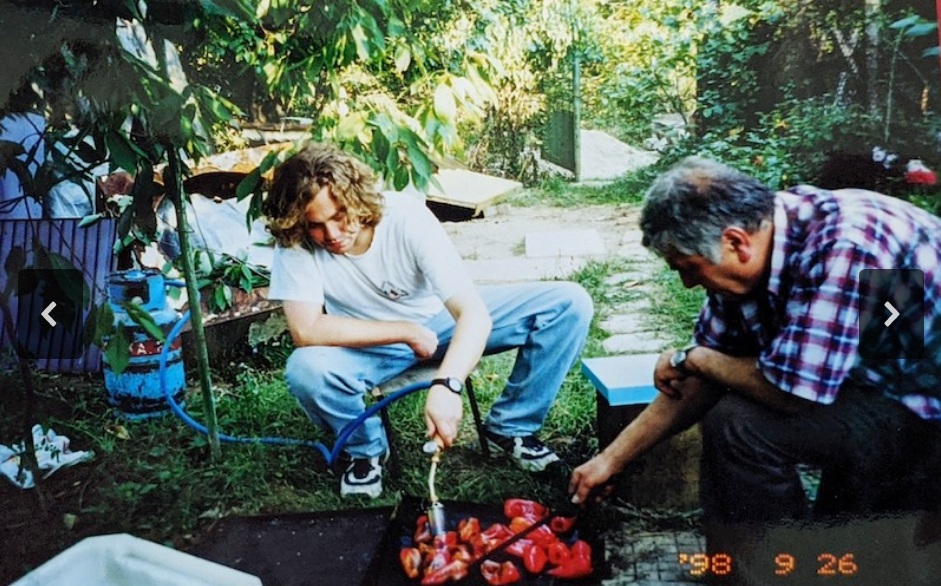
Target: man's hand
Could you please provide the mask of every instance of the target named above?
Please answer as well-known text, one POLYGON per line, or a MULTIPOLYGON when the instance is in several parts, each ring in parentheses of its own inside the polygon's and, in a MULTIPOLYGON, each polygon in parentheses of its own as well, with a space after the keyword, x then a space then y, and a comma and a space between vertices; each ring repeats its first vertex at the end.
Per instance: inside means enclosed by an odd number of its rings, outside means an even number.
POLYGON ((427 436, 432 439, 437 438, 444 448, 449 448, 456 438, 462 416, 463 403, 460 395, 451 391, 442 385, 434 385, 429 389, 425 407, 425 421, 428 429, 427 436))
POLYGON ((568 489, 573 504, 582 504, 587 502, 592 495, 596 502, 610 495, 613 489, 611 479, 618 471, 611 460, 603 452, 573 470, 568 489))
POLYGON ((682 398, 681 388, 684 382, 689 375, 684 371, 671 366, 670 361, 676 351, 666 351, 661 354, 655 367, 654 378, 654 385, 656 389, 668 397, 676 399, 682 398))
POLYGON ((432 357, 436 351, 438 346, 438 339, 435 332, 419 324, 404 322, 407 327, 407 335, 404 340, 409 346, 419 360, 424 360, 432 357))

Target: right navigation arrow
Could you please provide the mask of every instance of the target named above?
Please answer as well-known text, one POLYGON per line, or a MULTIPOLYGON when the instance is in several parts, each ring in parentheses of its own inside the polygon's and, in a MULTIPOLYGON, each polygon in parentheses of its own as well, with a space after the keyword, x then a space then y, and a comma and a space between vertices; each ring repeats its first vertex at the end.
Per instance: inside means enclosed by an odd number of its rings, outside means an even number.
POLYGON ((888 309, 891 315, 884 323, 886 327, 890 326, 897 318, 900 314, 891 304, 890 302, 885 302, 884 306, 888 309))

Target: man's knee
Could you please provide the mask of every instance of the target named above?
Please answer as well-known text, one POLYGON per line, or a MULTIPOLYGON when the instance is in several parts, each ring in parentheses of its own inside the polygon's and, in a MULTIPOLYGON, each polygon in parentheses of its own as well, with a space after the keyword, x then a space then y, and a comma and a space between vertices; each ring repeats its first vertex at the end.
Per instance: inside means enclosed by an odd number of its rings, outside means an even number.
POLYGON ((557 295, 561 300, 566 312, 572 316, 573 321, 587 329, 593 316, 594 312, 593 300, 585 289, 580 285, 576 283, 567 281, 552 283, 557 290, 557 295))
POLYGON ((327 385, 330 374, 330 359, 326 356, 324 351, 329 349, 322 347, 302 347, 294 350, 287 361, 285 369, 285 379, 292 394, 299 398, 311 398, 313 389, 322 388, 327 385))
POLYGON ((704 449, 716 449, 727 455, 732 450, 738 451, 753 446, 757 442, 761 432, 761 427, 758 413, 762 408, 755 403, 731 393, 726 393, 709 411, 702 420, 701 427, 704 449))

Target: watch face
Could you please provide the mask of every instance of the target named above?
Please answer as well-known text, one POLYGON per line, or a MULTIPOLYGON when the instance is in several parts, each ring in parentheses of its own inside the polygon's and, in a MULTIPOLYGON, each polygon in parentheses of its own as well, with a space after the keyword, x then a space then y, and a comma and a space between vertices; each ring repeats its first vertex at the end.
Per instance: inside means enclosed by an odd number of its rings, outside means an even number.
POLYGON ((675 368, 679 368, 685 360, 686 356, 686 352, 682 350, 679 350, 671 357, 670 362, 671 366, 675 368))
POLYGON ((455 378, 450 377, 444 380, 451 391, 457 392, 461 392, 463 385, 459 380, 455 378))

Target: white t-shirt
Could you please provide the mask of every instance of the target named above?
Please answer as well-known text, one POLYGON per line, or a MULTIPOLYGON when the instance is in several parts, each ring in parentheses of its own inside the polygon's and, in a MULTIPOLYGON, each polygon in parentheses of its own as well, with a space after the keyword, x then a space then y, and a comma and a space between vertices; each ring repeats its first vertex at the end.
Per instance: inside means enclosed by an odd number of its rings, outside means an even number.
POLYGON ((405 320, 421 322, 439 313, 444 307, 444 301, 473 285, 460 257, 442 226, 422 201, 412 196, 398 193, 383 193, 386 205, 384 215, 376 227, 370 248, 362 255, 336 255, 313 245, 299 245, 289 248, 275 247, 271 271, 271 279, 268 297, 275 300, 300 300, 325 305, 328 314, 371 320, 405 320))

